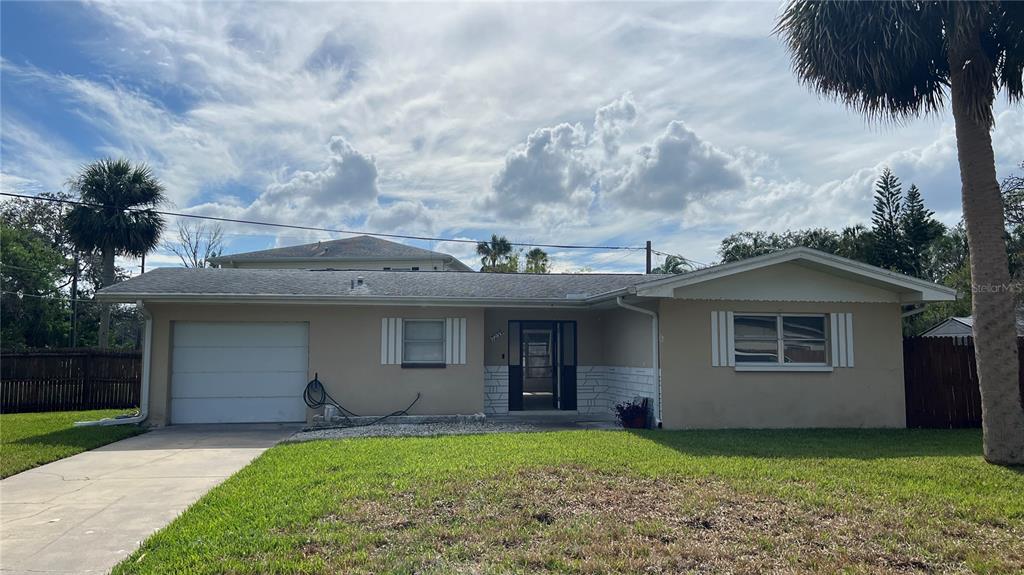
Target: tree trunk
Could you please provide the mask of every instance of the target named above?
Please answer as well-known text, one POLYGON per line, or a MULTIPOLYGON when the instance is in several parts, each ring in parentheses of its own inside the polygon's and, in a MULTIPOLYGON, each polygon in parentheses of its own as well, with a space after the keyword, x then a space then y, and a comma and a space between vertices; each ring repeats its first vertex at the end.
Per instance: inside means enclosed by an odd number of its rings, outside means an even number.
MULTIPOLYGON (((109 347, 109 334, 111 310, 109 303, 102 303, 100 313, 100 323, 97 338, 98 348, 105 349, 109 347)), ((102 287, 111 286, 114 282, 115 271, 114 251, 111 247, 105 247, 102 251, 102 287)))
POLYGON ((970 255, 974 338, 982 407, 985 460, 998 464, 1024 464, 1024 405, 1019 382, 1014 297, 1010 280, 1004 235, 1005 229, 1002 201, 996 175, 990 128, 971 114, 965 102, 965 91, 978 88, 970 84, 963 67, 969 64, 970 54, 954 55, 950 57, 952 108, 955 122, 962 187, 962 202, 970 255))

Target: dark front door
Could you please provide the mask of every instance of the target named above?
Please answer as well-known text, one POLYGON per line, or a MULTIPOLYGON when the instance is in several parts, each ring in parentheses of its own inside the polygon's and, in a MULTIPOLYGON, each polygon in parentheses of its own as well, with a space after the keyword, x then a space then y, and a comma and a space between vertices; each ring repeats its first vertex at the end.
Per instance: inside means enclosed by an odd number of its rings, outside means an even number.
POLYGON ((576 410, 576 370, 575 366, 576 346, 575 322, 555 321, 510 321, 509 326, 509 407, 510 411, 529 410, 576 410))

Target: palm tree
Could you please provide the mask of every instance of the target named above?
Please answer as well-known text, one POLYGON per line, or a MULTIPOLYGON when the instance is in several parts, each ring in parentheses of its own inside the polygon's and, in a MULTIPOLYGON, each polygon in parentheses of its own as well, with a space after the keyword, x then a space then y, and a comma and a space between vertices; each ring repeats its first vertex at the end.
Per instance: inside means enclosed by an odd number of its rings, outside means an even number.
POLYGON ((822 95, 837 100, 875 120, 898 123, 944 109, 949 89, 956 134, 962 186, 962 202, 970 252, 975 342, 982 403, 985 459, 1002 464, 1024 464, 1024 403, 1019 386, 1013 295, 1010 289, 1003 212, 990 133, 994 123, 992 108, 997 91, 1002 89, 1011 103, 1024 100, 1024 3, 992 1, 966 2, 909 1, 859 2, 794 0, 784 8, 775 28, 788 47, 798 79, 822 95))
MULTIPOLYGON (((157 246, 165 225, 163 218, 153 210, 165 201, 164 189, 149 167, 143 164, 135 165, 124 159, 103 159, 84 166, 76 177, 69 181, 69 185, 83 203, 72 208, 66 216, 65 224, 72 241, 78 250, 89 253, 100 252, 102 263, 101 284, 97 289, 108 286, 115 282, 115 255, 143 256, 157 246)), ((102 304, 97 344, 102 348, 107 348, 110 318, 109 304, 102 304)))
POLYGON ((678 274, 683 273, 692 269, 692 265, 682 257, 673 255, 667 255, 662 265, 651 270, 651 274, 678 274))
POLYGON ((547 254, 542 248, 534 248, 526 253, 526 273, 535 273, 544 274, 549 273, 549 259, 547 254))
POLYGON ((500 237, 493 233, 490 242, 482 241, 477 243, 476 253, 481 256, 482 271, 491 271, 495 270, 500 262, 511 254, 513 249, 511 244, 504 235, 500 237))

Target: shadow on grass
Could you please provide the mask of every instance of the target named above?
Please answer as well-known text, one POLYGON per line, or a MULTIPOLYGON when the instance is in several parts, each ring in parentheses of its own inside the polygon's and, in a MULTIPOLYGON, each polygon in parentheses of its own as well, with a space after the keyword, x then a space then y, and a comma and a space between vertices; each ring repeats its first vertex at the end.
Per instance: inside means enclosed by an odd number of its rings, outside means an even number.
POLYGON ((825 459, 829 458, 868 459, 914 457, 957 457, 982 455, 982 435, 979 429, 934 430, 910 429, 887 430, 877 429, 803 429, 799 430, 696 430, 690 431, 630 430, 635 434, 685 455, 700 456, 825 459))
POLYGON ((24 438, 11 442, 11 445, 35 446, 44 447, 70 447, 84 449, 89 449, 115 441, 143 433, 143 428, 125 426, 120 428, 106 427, 82 427, 56 430, 48 433, 24 438))

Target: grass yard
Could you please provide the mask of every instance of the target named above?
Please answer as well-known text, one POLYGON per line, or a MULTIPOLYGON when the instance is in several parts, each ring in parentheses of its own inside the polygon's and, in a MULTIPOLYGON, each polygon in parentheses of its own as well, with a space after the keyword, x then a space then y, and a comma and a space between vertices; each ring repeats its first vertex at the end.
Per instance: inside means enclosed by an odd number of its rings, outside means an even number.
POLYGON ((73 427, 74 422, 111 417, 122 414, 126 410, 94 410, 86 411, 0 414, 0 477, 6 477, 63 458, 141 433, 141 429, 135 426, 89 427, 73 427))
POLYGON ((848 431, 609 432, 590 431, 424 438, 380 438, 286 444, 275 447, 214 490, 117 567, 114 573, 752 573, 775 572, 826 573, 1024 573, 1024 470, 988 466, 980 456, 980 431, 936 430, 848 431))

